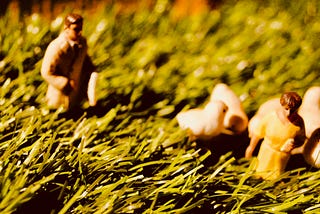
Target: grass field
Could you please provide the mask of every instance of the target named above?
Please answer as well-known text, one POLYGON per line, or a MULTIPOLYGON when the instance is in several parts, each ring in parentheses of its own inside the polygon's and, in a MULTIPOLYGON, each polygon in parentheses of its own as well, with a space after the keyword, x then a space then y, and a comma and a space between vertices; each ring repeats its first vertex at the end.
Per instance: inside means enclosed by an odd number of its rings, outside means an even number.
POLYGON ((183 109, 204 105, 215 84, 222 82, 227 83, 243 101, 244 108, 250 117, 262 102, 285 91, 295 91, 302 95, 311 85, 320 85, 320 5, 316 0, 294 1, 226 1, 218 10, 178 20, 171 19, 169 0, 158 0, 152 11, 142 11, 132 14, 116 14, 116 8, 111 6, 93 15, 85 13, 84 35, 88 38, 90 54, 100 73, 98 85, 98 105, 94 107, 83 106, 83 110, 72 114, 65 113, 60 109, 49 112, 43 101, 47 85, 40 75, 41 60, 48 43, 57 36, 61 28, 63 14, 55 20, 49 21, 36 14, 20 22, 13 19, 10 10, 0 21, 0 213, 220 213, 320 213, 320 174, 318 170, 306 165, 300 156, 292 156, 286 173, 277 180, 265 181, 255 179, 253 168, 256 159, 246 160, 242 158, 249 139, 246 133, 235 136, 219 136, 209 142, 190 142, 184 132, 180 130, 174 116, 183 109))

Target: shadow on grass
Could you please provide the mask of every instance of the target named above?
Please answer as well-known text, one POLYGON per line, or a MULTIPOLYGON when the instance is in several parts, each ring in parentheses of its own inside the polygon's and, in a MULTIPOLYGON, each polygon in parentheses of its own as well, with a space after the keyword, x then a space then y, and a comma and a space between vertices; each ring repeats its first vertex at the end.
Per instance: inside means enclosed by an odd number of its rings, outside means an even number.
MULTIPOLYGON (((234 158, 238 159, 243 158, 245 154, 245 151, 250 142, 250 138, 248 136, 248 132, 246 131, 241 134, 237 135, 229 135, 223 134, 219 135, 208 141, 198 141, 196 146, 205 150, 210 150, 211 154, 203 163, 207 166, 212 166, 216 164, 219 160, 221 156, 226 154, 231 151, 234 158)), ((308 165, 301 154, 297 154, 291 156, 287 165, 286 169, 287 171, 302 168, 310 169, 311 166, 308 165)), ((257 146, 252 156, 257 156, 260 149, 261 141, 257 146)))
POLYGON ((126 95, 113 92, 109 93, 105 98, 98 100, 96 106, 89 107, 85 109, 81 108, 74 108, 66 112, 60 114, 59 116, 64 118, 77 120, 85 113, 87 117, 91 117, 95 116, 100 118, 104 116, 113 108, 119 105, 123 106, 127 106, 126 111, 130 111, 125 113, 136 115, 141 115, 138 117, 144 117, 154 115, 156 114, 157 110, 152 107, 156 104, 166 98, 163 94, 159 94, 152 90, 147 87, 143 89, 142 94, 135 102, 131 102, 130 97, 131 99, 131 94, 126 95))
POLYGON ((236 158, 237 159, 244 157, 245 152, 246 148, 249 144, 250 138, 249 140, 248 133, 246 132, 241 133, 243 134, 233 135, 221 134, 207 141, 198 141, 196 146, 205 150, 210 150, 211 154, 204 162, 205 166, 212 166, 216 164, 219 160, 221 156, 231 151, 232 152, 232 156, 236 158))

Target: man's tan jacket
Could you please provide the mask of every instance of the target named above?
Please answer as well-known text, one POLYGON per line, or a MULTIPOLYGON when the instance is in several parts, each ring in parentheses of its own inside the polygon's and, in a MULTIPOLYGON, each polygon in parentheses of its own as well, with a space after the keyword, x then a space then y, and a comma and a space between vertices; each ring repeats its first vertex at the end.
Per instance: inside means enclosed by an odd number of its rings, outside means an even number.
POLYGON ((88 84, 91 73, 95 71, 95 67, 87 53, 87 45, 86 40, 83 36, 78 43, 66 39, 66 35, 62 32, 58 37, 49 44, 43 59, 41 70, 41 74, 48 84, 48 89, 46 94, 46 98, 48 106, 55 108, 62 106, 68 109, 79 105, 84 98, 87 98, 87 92, 88 84), (74 84, 72 91, 70 85, 71 79, 74 84))

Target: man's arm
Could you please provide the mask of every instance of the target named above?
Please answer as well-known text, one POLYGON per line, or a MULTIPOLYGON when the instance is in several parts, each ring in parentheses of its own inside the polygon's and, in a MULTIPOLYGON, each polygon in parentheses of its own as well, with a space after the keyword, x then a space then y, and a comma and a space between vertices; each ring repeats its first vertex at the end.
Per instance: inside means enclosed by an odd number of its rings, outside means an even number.
POLYGON ((47 49, 43 59, 41 70, 41 74, 44 79, 51 85, 59 90, 64 92, 69 93, 71 89, 72 88, 68 78, 64 76, 60 75, 57 74, 57 66, 60 59, 59 53, 59 49, 57 49, 56 44, 52 43, 50 43, 47 49))

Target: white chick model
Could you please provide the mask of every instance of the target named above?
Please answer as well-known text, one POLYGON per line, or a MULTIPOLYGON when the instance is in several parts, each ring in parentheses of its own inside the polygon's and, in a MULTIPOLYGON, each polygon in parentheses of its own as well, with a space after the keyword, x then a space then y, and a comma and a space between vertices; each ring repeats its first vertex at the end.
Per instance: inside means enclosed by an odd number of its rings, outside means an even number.
POLYGON ((87 90, 89 105, 91 106, 95 106, 97 104, 96 93, 96 88, 98 76, 98 73, 96 72, 94 72, 90 77, 88 84, 88 88, 87 90))
POLYGON ((223 101, 228 107, 228 110, 224 119, 224 125, 225 129, 229 130, 233 133, 239 134, 246 130, 248 123, 248 118, 243 108, 240 98, 233 92, 229 86, 223 83, 218 83, 214 88, 211 94, 210 101, 219 100, 223 101))
POLYGON ((204 140, 208 140, 220 134, 224 127, 223 122, 225 115, 228 109, 227 105, 222 101, 211 101, 202 109, 198 108, 189 110, 184 112, 177 113, 177 119, 180 127, 184 130, 188 130, 190 136, 190 140, 200 139, 204 140))
POLYGON ((320 168, 320 86, 313 86, 306 91, 304 95, 303 100, 298 112, 300 116, 304 119, 306 134, 307 140, 303 146, 301 147, 303 156, 307 163, 315 167, 320 168))

